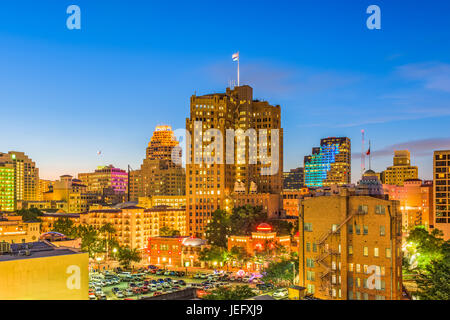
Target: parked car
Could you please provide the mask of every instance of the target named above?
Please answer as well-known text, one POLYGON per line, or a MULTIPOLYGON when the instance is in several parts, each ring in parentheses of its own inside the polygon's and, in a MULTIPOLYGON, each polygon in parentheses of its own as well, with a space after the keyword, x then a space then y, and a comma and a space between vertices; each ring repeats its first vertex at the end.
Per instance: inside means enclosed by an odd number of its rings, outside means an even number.
POLYGON ((153 293, 153 296, 157 296, 162 295, 162 293, 158 291, 157 291, 153 293))
POLYGON ((182 286, 186 286, 186 282, 183 280, 179 280, 177 281, 178 285, 182 286))
POLYGON ((283 298, 288 296, 288 290, 284 288, 280 289, 278 289, 273 293, 273 297, 279 298, 283 298))

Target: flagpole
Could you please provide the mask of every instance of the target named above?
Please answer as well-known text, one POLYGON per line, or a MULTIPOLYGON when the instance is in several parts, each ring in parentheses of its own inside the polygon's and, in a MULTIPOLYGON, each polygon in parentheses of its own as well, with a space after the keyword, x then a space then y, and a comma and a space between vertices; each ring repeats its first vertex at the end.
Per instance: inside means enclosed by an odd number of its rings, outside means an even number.
POLYGON ((369 157, 369 170, 371 170, 371 140, 369 140, 369 152, 370 150, 369 157))
POLYGON ((240 61, 239 50, 238 53, 238 66, 237 73, 238 87, 240 86, 240 61))

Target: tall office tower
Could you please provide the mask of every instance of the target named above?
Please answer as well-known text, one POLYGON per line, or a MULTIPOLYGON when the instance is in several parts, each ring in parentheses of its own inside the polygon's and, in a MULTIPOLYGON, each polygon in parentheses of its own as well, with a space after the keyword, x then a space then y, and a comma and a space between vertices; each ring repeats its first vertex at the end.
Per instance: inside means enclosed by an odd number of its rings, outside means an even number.
POLYGON ((312 155, 305 156, 304 161, 304 167, 305 185, 308 187, 318 187, 334 185, 341 185, 350 184, 351 180, 351 143, 349 138, 345 137, 330 137, 328 138, 321 139, 320 147, 316 147, 312 149, 312 155))
POLYGON ((39 179, 38 185, 39 183, 38 191, 39 189, 36 201, 40 201, 44 200, 44 194, 47 192, 51 191, 53 186, 54 181, 49 180, 39 179))
POLYGON ((410 179, 418 179, 418 170, 417 166, 411 166, 410 161, 410 152, 407 150, 401 150, 397 151, 394 151, 393 166, 388 167, 381 175, 383 184, 403 186, 404 181, 410 179))
POLYGON ((444 232, 444 240, 450 240, 450 150, 443 150, 441 151, 434 151, 433 166, 434 196, 435 224, 435 228, 444 232))
POLYGON ((127 192, 128 178, 128 173, 124 170, 116 168, 112 165, 107 166, 99 166, 94 172, 90 173, 82 173, 78 174, 78 178, 87 187, 87 191, 89 192, 101 194, 107 193, 120 194, 124 194, 127 192))
POLYGON ((22 152, 11 151, 7 153, 0 153, 0 163, 7 163, 12 164, 14 168, 15 182, 15 204, 18 201, 32 201, 37 200, 39 191, 39 170, 36 166, 34 162, 26 155, 22 152))
POLYGON ((15 181, 14 168, 13 164, 7 163, 0 163, 0 211, 6 211, 10 212, 15 210, 15 181))
POLYGON ((307 288, 308 293, 322 299, 351 300, 398 300, 402 298, 402 265, 401 232, 402 218, 398 201, 384 199, 384 196, 374 196, 360 195, 355 191, 345 187, 340 187, 338 194, 332 192, 328 195, 308 197, 300 200, 299 239, 300 246, 299 255, 299 285, 307 288))
POLYGON ((130 191, 130 200, 137 201, 139 197, 145 197, 157 195, 185 195, 185 170, 178 161, 173 161, 171 156, 173 148, 179 144, 170 126, 157 126, 149 143, 146 152, 146 156, 140 169, 131 172, 129 185, 130 191))
POLYGON ((293 191, 302 189, 304 186, 304 168, 298 168, 292 169, 288 172, 284 172, 283 175, 283 190, 293 191))
POLYGON ((280 194, 282 190, 283 150, 283 131, 281 127, 281 106, 273 106, 266 102, 253 99, 253 90, 250 86, 244 85, 233 89, 227 88, 225 93, 217 93, 191 97, 190 106, 190 118, 186 118, 186 130, 190 133, 191 139, 187 163, 186 168, 187 224, 188 228, 187 232, 191 235, 204 236, 205 227, 210 220, 211 214, 218 209, 230 210, 233 205, 232 195, 236 193, 247 194, 253 193, 280 194), (213 162, 205 152, 216 141, 218 149, 211 154, 213 162), (274 138, 278 132, 277 141, 272 141, 272 134, 274 138))

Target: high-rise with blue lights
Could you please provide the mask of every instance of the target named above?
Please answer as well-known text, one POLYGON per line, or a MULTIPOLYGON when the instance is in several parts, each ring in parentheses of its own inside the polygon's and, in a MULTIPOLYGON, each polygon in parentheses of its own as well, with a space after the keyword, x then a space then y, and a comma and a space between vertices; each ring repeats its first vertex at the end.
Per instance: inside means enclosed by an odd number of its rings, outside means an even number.
POLYGON ((304 157, 304 167, 305 185, 308 187, 320 187, 324 186, 349 184, 351 179, 351 143, 349 138, 345 137, 330 137, 328 138, 321 139, 320 147, 314 147, 312 150, 312 154, 304 157))

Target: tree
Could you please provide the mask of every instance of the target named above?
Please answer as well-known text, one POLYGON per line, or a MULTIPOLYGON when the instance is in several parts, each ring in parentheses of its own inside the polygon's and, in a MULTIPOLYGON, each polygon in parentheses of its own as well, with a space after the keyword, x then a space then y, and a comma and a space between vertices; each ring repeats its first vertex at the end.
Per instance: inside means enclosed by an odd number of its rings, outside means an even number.
POLYGON ((81 224, 76 230, 76 235, 81 238, 81 250, 87 252, 88 252, 89 256, 93 258, 97 252, 103 252, 102 242, 100 240, 98 231, 94 227, 90 225, 86 226, 81 224))
POLYGON ((269 221, 266 213, 261 206, 253 206, 247 205, 243 206, 234 208, 230 217, 231 227, 230 231, 232 235, 249 235, 256 230, 256 227, 261 223, 269 221))
POLYGON ((205 262, 212 263, 216 262, 217 263, 224 263, 229 260, 228 259, 228 251, 225 249, 221 247, 217 246, 211 246, 210 248, 206 248, 202 249, 199 253, 199 260, 205 262))
POLYGON ((206 238, 211 245, 224 248, 227 248, 228 242, 228 236, 231 235, 231 228, 229 215, 223 210, 216 210, 212 215, 211 220, 208 224, 206 228, 206 238))
POLYGON ((170 228, 166 226, 162 226, 164 227, 160 228, 159 233, 160 236, 180 236, 181 234, 179 230, 175 230, 170 228))
POLYGON ((294 284, 294 276, 298 276, 299 264, 299 259, 293 259, 288 259, 276 262, 271 262, 268 267, 265 271, 264 278, 267 281, 277 284, 294 284))
POLYGON ((256 296, 255 292, 247 284, 242 286, 228 287, 221 287, 213 290, 208 294, 203 299, 210 300, 244 300, 256 296))
POLYGON ((36 208, 32 208, 30 209, 23 209, 16 211, 16 214, 20 216, 22 216, 23 221, 28 222, 42 222, 42 220, 38 217, 43 216, 43 212, 36 208))
POLYGON ((251 260, 252 258, 252 256, 248 253, 246 249, 242 247, 241 247, 236 246, 232 247, 229 253, 229 258, 237 262, 239 266, 241 266, 245 264, 251 260))
POLYGON ((73 237, 76 236, 77 231, 72 220, 66 217, 59 217, 55 222, 53 226, 53 231, 61 233, 69 237, 73 237))
POLYGON ((418 289, 416 294, 419 299, 428 300, 450 300, 450 241, 446 241, 442 239, 443 233, 435 228, 431 233, 421 226, 412 230, 409 235, 406 242, 406 259, 404 259, 404 267, 416 275, 414 279, 418 289))
MULTIPOLYGON (((271 220, 270 223, 272 225, 274 233, 275 231, 279 236, 294 235, 297 230, 298 232, 298 225, 297 225, 297 229, 295 229, 295 225, 291 223, 284 220, 271 220), (293 230, 295 231, 293 235, 293 230)), ((297 221, 299 220, 296 220, 297 224, 298 222, 297 221)))
POLYGON ((118 258, 120 265, 126 269, 128 269, 133 262, 140 262, 141 260, 141 256, 139 252, 138 252, 136 248, 132 249, 128 247, 120 247, 118 251, 118 258))
POLYGON ((113 238, 113 236, 116 232, 116 230, 114 226, 110 223, 105 223, 99 230, 100 234, 102 234, 103 238, 103 246, 105 249, 107 259, 110 249, 118 242, 113 238), (114 239, 115 241, 112 240, 114 239))

